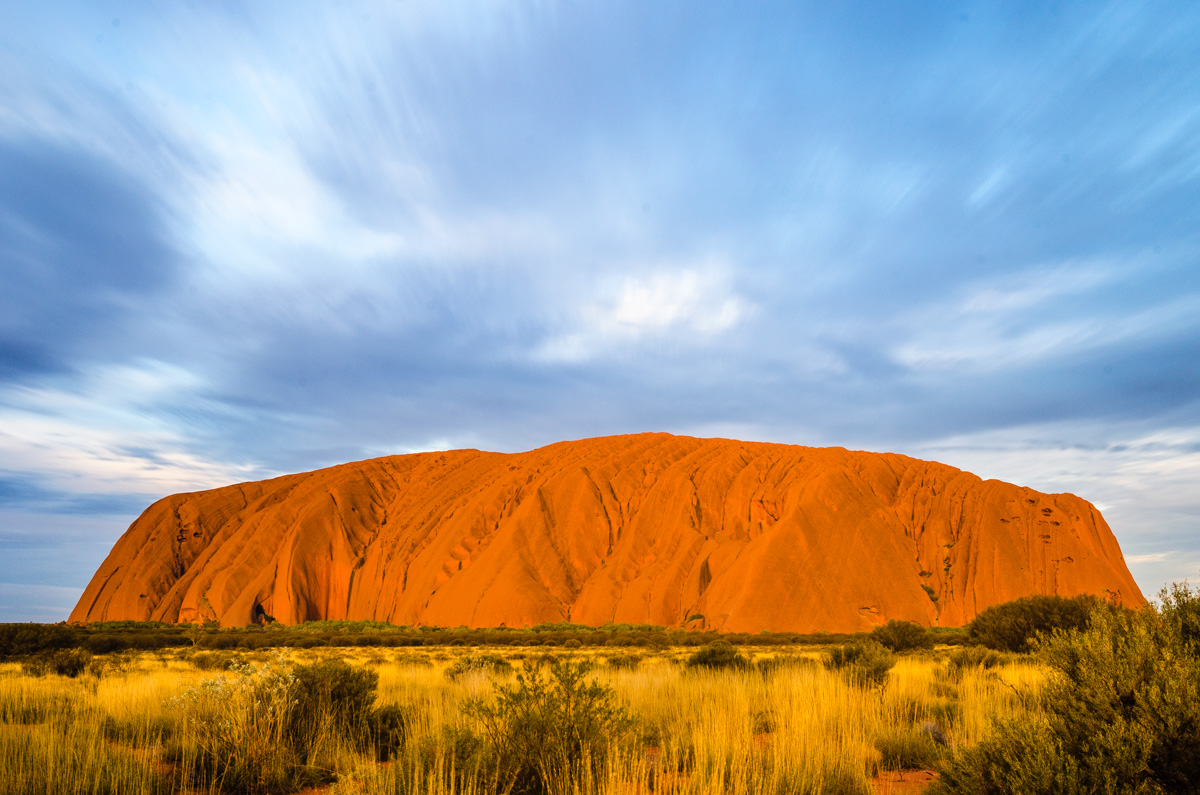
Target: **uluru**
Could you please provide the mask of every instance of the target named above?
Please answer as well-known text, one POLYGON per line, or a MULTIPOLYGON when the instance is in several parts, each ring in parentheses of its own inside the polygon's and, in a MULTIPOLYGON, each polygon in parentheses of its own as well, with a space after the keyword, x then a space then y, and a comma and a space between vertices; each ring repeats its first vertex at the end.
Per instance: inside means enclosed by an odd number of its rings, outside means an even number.
POLYGON ((518 454, 461 450, 382 457, 309 472, 167 497, 151 505, 115 544, 71 614, 72 621, 141 620, 246 624, 268 617, 287 624, 320 619, 375 620, 407 625, 515 627, 562 621, 591 625, 622 623, 696 627, 732 632, 864 631, 895 617, 929 626, 961 626, 986 607, 1030 594, 1097 594, 1133 607, 1144 603, 1109 526, 1092 504, 1071 494, 1046 494, 904 455, 678 436, 656 433, 569 441, 518 454))

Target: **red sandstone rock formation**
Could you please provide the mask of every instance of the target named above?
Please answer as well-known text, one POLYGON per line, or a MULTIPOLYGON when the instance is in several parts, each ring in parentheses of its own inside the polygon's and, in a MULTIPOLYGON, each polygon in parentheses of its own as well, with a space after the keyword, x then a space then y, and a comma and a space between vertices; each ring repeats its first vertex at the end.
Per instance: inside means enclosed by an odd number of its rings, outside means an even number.
POLYGON ((702 626, 727 631, 859 631, 896 617, 928 625, 959 626, 990 605, 1031 594, 1104 594, 1130 605, 1144 604, 1110 529, 1093 505, 1070 494, 1049 495, 896 454, 646 434, 565 442, 514 455, 465 450, 396 456, 162 499, 146 510, 117 543, 71 614, 71 620, 219 620, 226 625, 249 624, 260 609, 286 624, 317 619, 371 619, 411 625, 523 626, 554 621, 702 626))

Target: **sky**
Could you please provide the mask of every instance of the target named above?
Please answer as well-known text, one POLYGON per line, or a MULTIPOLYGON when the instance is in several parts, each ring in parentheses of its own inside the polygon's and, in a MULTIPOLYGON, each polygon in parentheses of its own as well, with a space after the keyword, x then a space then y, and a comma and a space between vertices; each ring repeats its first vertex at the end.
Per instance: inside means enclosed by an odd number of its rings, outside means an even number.
POLYGON ((460 447, 519 452, 564 439, 647 431, 907 453, 1048 492, 1075 492, 1102 509, 1143 592, 1200 575, 1200 7, 1189 3, 983 3, 406 0, 382 3, 0 3, 0 621, 63 621, 114 541, 148 504, 163 496, 387 454, 460 447))

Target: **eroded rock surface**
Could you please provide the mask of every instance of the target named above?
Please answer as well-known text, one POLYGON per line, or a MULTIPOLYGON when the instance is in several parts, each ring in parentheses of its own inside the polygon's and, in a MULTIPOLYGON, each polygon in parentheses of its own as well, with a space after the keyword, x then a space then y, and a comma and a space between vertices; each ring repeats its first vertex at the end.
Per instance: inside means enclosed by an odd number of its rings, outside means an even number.
POLYGON ((1050 495, 901 455, 651 434, 570 441, 515 455, 465 450, 386 457, 262 481, 167 497, 148 508, 115 545, 71 615, 71 620, 219 620, 226 625, 248 624, 260 610, 287 624, 317 619, 371 619, 411 625, 523 626, 554 621, 702 626, 727 631, 859 631, 896 617, 929 625, 959 626, 990 605, 1031 594, 1103 594, 1133 606, 1144 603, 1107 523, 1090 503, 1071 494, 1050 495))

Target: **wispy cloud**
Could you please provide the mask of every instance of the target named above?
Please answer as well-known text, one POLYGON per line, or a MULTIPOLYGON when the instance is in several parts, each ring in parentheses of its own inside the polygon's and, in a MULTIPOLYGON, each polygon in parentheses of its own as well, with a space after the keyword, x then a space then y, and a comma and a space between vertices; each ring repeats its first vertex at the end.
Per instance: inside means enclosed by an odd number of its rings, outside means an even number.
POLYGON ((626 351, 646 341, 670 337, 685 345, 703 345, 708 339, 734 328, 748 316, 753 308, 751 303, 731 290, 723 268, 707 267, 702 269, 651 270, 648 274, 629 275, 621 279, 615 296, 603 303, 588 303, 578 308, 575 328, 565 334, 553 338, 534 352, 538 360, 579 362, 607 352, 626 351))
MULTIPOLYGON (((514 450, 573 436, 658 429, 924 452, 1006 479, 1077 491, 1105 506, 1145 585, 1195 557, 1192 429, 1200 426, 1200 275, 1194 213, 1200 195, 1194 52, 1200 13, 1118 3, 1045 9, 977 6, 966 15, 932 6, 860 16, 833 4, 515 3, 419 1, 333 10, 262 3, 234 12, 223 6, 0 5, 0 503, 22 513, 21 549, 45 522, 83 522, 85 506, 115 512, 93 535, 108 544, 131 500, 388 452, 461 445, 514 450)), ((48 582, 53 541, 26 560, 48 582)), ((95 560, 73 557, 81 585, 95 560)))
POLYGON ((995 372, 1114 346, 1138 337, 1173 336, 1194 325, 1200 305, 1194 295, 1161 295, 1148 307, 1118 295, 1161 266, 1145 256, 1133 256, 1122 262, 1110 260, 1065 263, 1039 267, 965 286, 959 295, 923 306, 901 322, 905 338, 890 350, 895 362, 918 371, 995 372))
POLYGON ((1178 554, 1177 550, 1172 550, 1167 552, 1152 553, 1131 555, 1126 555, 1125 559, 1128 564, 1136 566, 1144 564, 1161 563, 1178 554))
POLYGON ((71 382, 69 389, 46 387, 10 387, 0 392, 0 470, 34 473, 56 489, 90 493, 164 494, 217 486, 268 474, 262 468, 213 460, 193 451, 176 413, 183 402, 195 402, 196 378, 185 370, 149 360, 135 367, 102 368, 87 379, 71 382))

